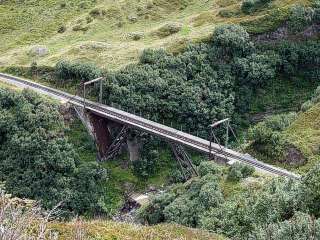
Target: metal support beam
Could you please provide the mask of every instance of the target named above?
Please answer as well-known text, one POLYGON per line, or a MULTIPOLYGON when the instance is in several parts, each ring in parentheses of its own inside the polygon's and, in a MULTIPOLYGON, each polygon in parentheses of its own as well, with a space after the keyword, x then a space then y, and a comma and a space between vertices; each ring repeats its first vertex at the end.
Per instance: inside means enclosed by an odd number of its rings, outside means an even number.
POLYGON ((105 161, 113 159, 119 154, 121 149, 123 145, 126 141, 128 136, 128 128, 127 126, 123 126, 121 130, 112 143, 108 148, 106 155, 103 160, 105 161))
POLYGON ((191 160, 191 159, 187 153, 182 146, 176 143, 172 142, 169 143, 173 151, 175 157, 181 169, 183 175, 186 181, 192 177, 194 176, 198 176, 198 173, 191 160))

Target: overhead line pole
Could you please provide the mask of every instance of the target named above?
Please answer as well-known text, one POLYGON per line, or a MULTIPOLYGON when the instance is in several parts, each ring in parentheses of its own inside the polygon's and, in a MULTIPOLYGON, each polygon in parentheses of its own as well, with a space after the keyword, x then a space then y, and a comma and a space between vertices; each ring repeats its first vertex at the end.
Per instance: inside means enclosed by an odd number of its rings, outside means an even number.
POLYGON ((99 101, 102 105, 102 100, 103 90, 102 92, 103 86, 103 79, 104 79, 103 77, 99 77, 99 78, 94 79, 84 83, 83 88, 83 99, 84 107, 85 109, 86 99, 86 86, 94 83, 100 81, 99 99, 99 101))

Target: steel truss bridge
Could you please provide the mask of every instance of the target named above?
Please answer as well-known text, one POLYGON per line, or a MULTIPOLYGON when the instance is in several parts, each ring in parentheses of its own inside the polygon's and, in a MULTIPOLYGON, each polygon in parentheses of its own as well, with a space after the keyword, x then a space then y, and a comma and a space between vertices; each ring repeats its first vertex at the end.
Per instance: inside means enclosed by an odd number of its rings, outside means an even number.
POLYGON ((208 155, 213 154, 215 158, 223 159, 227 162, 240 162, 251 166, 258 170, 275 175, 296 179, 300 179, 300 176, 286 170, 275 167, 257 160, 248 155, 226 148, 218 144, 211 143, 207 140, 201 138, 175 129, 121 110, 112 107, 88 100, 78 96, 74 96, 65 92, 42 85, 28 80, 0 73, 0 81, 1 81, 23 88, 29 88, 40 93, 50 96, 61 101, 68 102, 78 108, 84 108, 84 102, 85 104, 85 109, 101 117, 121 124, 121 125, 136 129, 155 135, 168 141, 173 149, 175 156, 180 159, 179 163, 182 165, 188 165, 192 173, 195 173, 188 157, 184 153, 179 146, 184 146, 189 147, 197 151, 208 155))

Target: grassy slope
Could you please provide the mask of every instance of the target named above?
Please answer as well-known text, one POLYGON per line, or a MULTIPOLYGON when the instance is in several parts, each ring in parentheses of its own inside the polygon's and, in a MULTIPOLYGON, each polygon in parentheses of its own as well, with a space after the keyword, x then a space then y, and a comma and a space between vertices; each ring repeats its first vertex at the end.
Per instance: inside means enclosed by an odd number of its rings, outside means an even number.
POLYGON ((272 28, 278 19, 272 18, 266 20, 265 16, 269 10, 279 8, 284 9, 295 3, 308 3, 308 0, 275 0, 271 6, 264 11, 258 12, 251 16, 244 15, 239 12, 241 0, 193 0, 189 1, 183 0, 121 0, 117 1, 109 0, 74 0, 70 1, 56 0, 32 0, 26 2, 12 1, 5 1, 0 4, 0 66, 11 65, 28 65, 33 61, 46 65, 54 65, 60 58, 90 60, 95 62, 99 65, 110 69, 114 69, 135 61, 143 49, 164 47, 173 51, 177 51, 191 40, 196 41, 204 39, 210 35, 214 27, 218 24, 229 22, 239 23, 244 22, 250 22, 245 26, 251 31, 263 31, 272 28), (162 39, 154 34, 158 28, 169 22, 177 22, 183 24, 182 30, 178 33, 162 39), (43 45, 48 47, 49 54, 42 57, 32 56, 29 49, 34 45, 43 45), (86 18, 93 7, 105 11, 105 15, 96 18, 87 25, 86 18), (127 36, 133 32, 139 32, 145 35, 140 41, 134 41, 127 36), (221 17, 218 13, 223 9, 234 12, 234 16, 230 18, 221 17), (84 26, 88 26, 88 31, 73 31, 72 28, 80 22, 84 26), (68 29, 62 34, 56 32, 63 23, 68 29), (136 22, 129 21, 133 17, 137 18, 136 22), (253 20, 260 25, 252 24, 253 20), (65 7, 62 3, 66 3, 65 7))
MULTIPOLYGON (((111 222, 97 221, 93 221, 91 222, 84 222, 79 225, 77 229, 84 233, 85 237, 80 239, 110 240, 119 240, 123 239, 130 240, 146 240, 153 239, 162 240, 179 239, 192 240, 196 239, 201 240, 219 240, 226 239, 214 234, 210 234, 204 231, 193 229, 188 228, 172 224, 159 225, 147 227, 129 224, 111 222)), ((75 230, 74 223, 52 223, 49 227, 49 229, 59 232, 59 240, 73 239, 74 234, 75 230)))
POLYGON ((317 104, 311 108, 311 109, 304 113, 300 113, 297 120, 290 126, 288 130, 286 130, 286 134, 291 142, 306 156, 309 160, 307 164, 300 168, 300 171, 304 172, 311 168, 315 163, 320 161, 320 154, 319 156, 320 150, 320 104, 317 104))

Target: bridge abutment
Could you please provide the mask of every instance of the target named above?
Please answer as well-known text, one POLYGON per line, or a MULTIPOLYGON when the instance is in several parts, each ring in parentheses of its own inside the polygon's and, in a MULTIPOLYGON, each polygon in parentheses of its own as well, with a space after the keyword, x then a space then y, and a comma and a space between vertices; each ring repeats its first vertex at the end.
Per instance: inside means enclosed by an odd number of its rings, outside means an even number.
POLYGON ((78 116, 82 122, 85 126, 88 132, 94 141, 97 148, 98 154, 98 161, 104 161, 109 160, 115 157, 123 148, 123 146, 126 142, 127 138, 128 128, 121 124, 94 113, 89 110, 85 109, 81 107, 75 107, 78 116))

